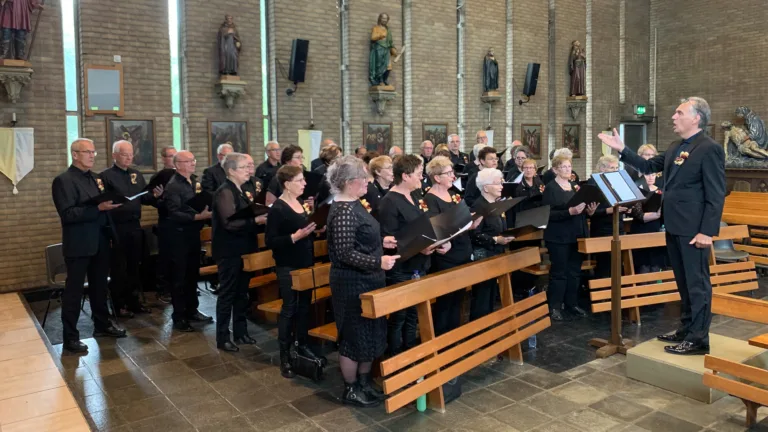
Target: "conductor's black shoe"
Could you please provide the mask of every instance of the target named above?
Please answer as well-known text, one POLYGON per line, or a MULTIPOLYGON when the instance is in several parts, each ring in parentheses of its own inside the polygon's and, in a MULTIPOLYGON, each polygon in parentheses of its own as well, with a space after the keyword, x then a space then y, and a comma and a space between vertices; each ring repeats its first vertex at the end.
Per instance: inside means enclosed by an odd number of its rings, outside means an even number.
POLYGON ((108 337, 121 338, 126 337, 126 332, 124 329, 120 329, 112 325, 108 326, 110 327, 99 329, 95 329, 93 333, 93 337, 108 337))
POLYGON ((679 344, 671 346, 665 346, 664 350, 668 353, 672 354, 681 355, 704 355, 710 353, 710 349, 709 345, 699 344, 694 343, 689 341, 684 341, 679 344))
POLYGON ((227 341, 223 343, 217 343, 217 348, 224 351, 231 352, 237 352, 239 351, 239 347, 230 341, 227 341))
POLYGON ((550 313, 550 317, 552 321, 565 321, 565 319, 562 314, 562 311, 558 309, 553 309, 550 313))
POLYGON ((586 311, 577 306, 573 306, 575 307, 571 307, 567 308, 567 312, 571 313, 570 314, 580 318, 584 318, 588 316, 586 312, 586 311))
POLYGON ((88 353, 88 346, 78 340, 70 340, 63 343, 63 349, 71 353, 88 353))
POLYGON ((248 345, 252 345, 256 344, 256 340, 252 338, 248 335, 244 335, 244 336, 237 338, 235 338, 235 343, 239 345, 243 344, 248 345))
POLYGON ((173 325, 173 329, 183 332, 192 332, 195 330, 194 329, 187 320, 181 320, 179 321, 175 321, 173 325))
POLYGON ((198 311, 196 311, 188 316, 188 321, 208 323, 213 322, 213 318, 202 313, 198 311))
POLYGON ((684 333, 674 332, 657 336, 658 341, 673 343, 679 343, 684 341, 686 336, 684 333))

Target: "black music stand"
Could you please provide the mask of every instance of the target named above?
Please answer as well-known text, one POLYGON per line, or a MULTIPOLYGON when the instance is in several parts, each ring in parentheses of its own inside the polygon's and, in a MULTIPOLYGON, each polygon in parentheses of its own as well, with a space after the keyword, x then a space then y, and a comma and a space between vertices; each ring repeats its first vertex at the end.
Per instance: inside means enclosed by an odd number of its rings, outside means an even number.
POLYGON ((622 318, 621 297, 621 278, 622 274, 621 261, 621 241, 619 233, 619 227, 622 222, 619 210, 620 206, 631 206, 638 202, 646 201, 646 197, 639 189, 626 171, 622 170, 616 172, 604 173, 597 173, 592 175, 605 200, 613 209, 613 235, 611 245, 611 336, 609 340, 595 338, 589 341, 590 345, 598 348, 596 354, 598 358, 605 358, 617 353, 624 354, 635 344, 630 340, 621 337, 622 318))

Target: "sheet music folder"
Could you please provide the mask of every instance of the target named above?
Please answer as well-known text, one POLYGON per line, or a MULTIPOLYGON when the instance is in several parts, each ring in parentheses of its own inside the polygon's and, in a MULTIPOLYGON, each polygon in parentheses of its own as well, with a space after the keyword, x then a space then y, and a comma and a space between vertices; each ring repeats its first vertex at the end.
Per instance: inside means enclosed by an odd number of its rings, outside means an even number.
POLYGON ((644 212, 653 213, 658 212, 661 207, 662 203, 662 194, 657 192, 649 192, 646 199, 642 204, 642 208, 644 212))
POLYGON ((204 190, 197 194, 191 199, 185 203, 199 213, 200 213, 207 207, 211 210, 213 195, 208 192, 204 190))
POLYGON ((545 205, 520 212, 516 214, 515 223, 514 227, 509 228, 500 234, 508 238, 509 236, 518 237, 532 233, 546 228, 549 220, 550 210, 550 205, 545 205))
POLYGON ((133 200, 139 198, 149 192, 145 191, 130 197, 125 196, 115 191, 107 191, 96 196, 86 201, 86 205, 98 205, 104 202, 108 202, 110 201, 114 204, 122 204, 133 200))
POLYGON ((303 173, 306 183, 304 191, 300 197, 303 201, 311 197, 315 197, 320 191, 322 183, 325 181, 325 177, 321 174, 314 172, 310 171, 306 171, 303 173))
POLYGON ((605 199, 610 206, 623 205, 631 205, 638 202, 647 200, 643 193, 637 186, 634 181, 624 169, 616 172, 596 173, 591 176, 597 184, 597 186, 605 199))
POLYGON ((438 247, 468 230, 472 223, 472 217, 469 209, 463 202, 445 212, 430 218, 426 213, 408 225, 395 235, 397 242, 397 253, 400 257, 399 261, 404 261, 416 255, 428 247, 438 247))
POLYGON ((475 213, 472 217, 473 221, 481 217, 485 217, 497 214, 499 215, 508 211, 527 198, 525 197, 516 197, 518 198, 504 199, 500 200, 493 203, 489 203, 478 207, 475 213))
POLYGON ((316 229, 320 230, 327 225, 327 221, 333 199, 333 195, 327 198, 327 199, 320 203, 315 205, 315 209, 310 215, 308 219, 310 223, 314 222, 316 225, 316 229))

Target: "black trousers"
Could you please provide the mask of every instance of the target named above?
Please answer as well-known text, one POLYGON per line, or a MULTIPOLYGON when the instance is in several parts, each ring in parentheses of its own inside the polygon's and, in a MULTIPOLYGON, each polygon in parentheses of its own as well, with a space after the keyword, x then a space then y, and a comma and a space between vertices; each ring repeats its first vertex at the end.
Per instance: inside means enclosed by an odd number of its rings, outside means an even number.
POLYGON ((100 232, 98 251, 95 255, 87 257, 65 257, 65 263, 67 271, 67 278, 65 284, 65 288, 61 297, 62 309, 63 339, 69 341, 80 339, 77 324, 79 318, 85 280, 87 276, 89 286, 88 291, 93 322, 96 330, 104 329, 110 326, 109 313, 107 302, 107 282, 109 270, 110 245, 107 232, 100 232))
MULTIPOLYGON (((438 297, 432 308, 434 327, 436 336, 440 335, 459 327, 461 320, 461 308, 464 298, 464 289, 438 297)), ((430 272, 437 272, 449 269, 463 264, 451 264, 433 258, 430 272)))
POLYGON ((489 314, 493 311, 497 291, 498 293, 498 281, 494 278, 477 284, 472 287, 472 298, 470 306, 470 314, 469 319, 470 321, 475 320, 489 314))
POLYGON ((578 305, 577 298, 581 275, 581 266, 583 259, 579 252, 577 243, 555 243, 547 241, 546 246, 550 256, 551 266, 549 274, 549 284, 547 294, 550 310, 561 309, 563 304, 567 307, 574 307, 578 305))
POLYGON ((247 326, 246 315, 248 303, 248 289, 250 277, 250 273, 243 271, 243 261, 240 256, 224 258, 217 260, 217 267, 220 280, 219 292, 216 305, 216 328, 217 342, 222 343, 230 341, 229 323, 232 318, 234 339, 239 339, 247 334, 247 326))
POLYGON ((308 337, 310 308, 313 293, 312 290, 304 291, 297 291, 292 289, 292 280, 290 272, 297 269, 290 267, 282 267, 276 267, 276 274, 278 282, 280 295, 283 301, 282 307, 278 319, 278 339, 282 347, 286 347, 296 341, 301 345, 306 345, 308 337))
POLYGON ((131 223, 119 224, 114 225, 116 237, 112 243, 110 266, 111 279, 109 284, 109 288, 116 311, 122 309, 137 310, 140 305, 138 293, 142 292, 141 267, 144 245, 144 232, 137 221, 131 223))
POLYGON ((156 291, 157 295, 163 294, 171 292, 171 278, 168 272, 170 265, 170 254, 172 247, 167 228, 163 228, 156 226, 154 230, 158 240, 158 252, 155 271, 156 269, 156 291))
POLYGON ((169 249, 169 260, 168 273, 170 280, 173 309, 172 318, 174 322, 187 319, 196 312, 199 305, 197 294, 197 281, 199 274, 199 266, 201 246, 199 236, 199 230, 193 229, 186 230, 169 227, 162 237, 167 237, 169 249))
POLYGON ((679 236, 666 233, 666 242, 670 260, 681 298, 682 308, 681 325, 677 332, 686 334, 685 340, 696 343, 709 344, 709 329, 711 322, 712 288, 710 279, 709 258, 709 248, 700 249, 688 243, 694 238, 690 236, 679 236))
MULTIPOLYGON (((417 337, 418 325, 418 316, 416 306, 389 314, 387 335, 388 343, 388 351, 390 355, 395 355, 400 353, 415 346, 417 337)), ((413 275, 406 273, 391 272, 387 275, 386 284, 391 285, 410 280, 413 275)))

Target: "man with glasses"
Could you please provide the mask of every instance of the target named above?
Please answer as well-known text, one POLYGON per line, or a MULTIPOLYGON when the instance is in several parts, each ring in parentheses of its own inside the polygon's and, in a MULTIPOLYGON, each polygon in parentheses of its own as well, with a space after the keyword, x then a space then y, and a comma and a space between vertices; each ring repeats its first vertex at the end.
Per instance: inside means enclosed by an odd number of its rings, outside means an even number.
POLYGON ((61 296, 62 307, 63 345, 64 350, 74 353, 88 352, 88 347, 80 341, 77 325, 86 275, 89 283, 89 296, 94 326, 94 337, 108 336, 113 337, 124 337, 126 332, 111 322, 107 305, 107 283, 109 267, 109 232, 107 212, 121 206, 110 201, 97 204, 91 201, 104 191, 103 181, 91 172, 97 153, 92 141, 81 137, 71 144, 72 165, 66 171, 55 178, 52 185, 52 197, 61 220, 62 230, 62 250, 67 271, 67 276, 64 290, 61 296))
MULTIPOLYGON (((163 193, 163 186, 157 186, 152 192, 144 195, 140 198, 132 200, 109 212, 110 223, 114 229, 111 253, 111 279, 109 285, 116 317, 132 318, 135 313, 148 313, 152 311, 140 303, 138 293, 143 292, 140 273, 144 244, 144 232, 140 225, 141 205, 150 205, 163 193)), ((134 156, 133 146, 129 141, 121 140, 113 144, 112 154, 114 165, 99 174, 106 190, 116 192, 125 197, 135 196, 145 190, 146 183, 142 174, 131 166, 134 156)))
MULTIPOLYGON (((153 230, 158 239, 158 251, 156 267, 156 295, 159 300, 165 303, 170 303, 170 276, 166 274, 169 256, 169 252, 164 245, 168 242, 164 242, 161 238, 162 233, 158 225, 154 225, 153 230)), ((154 174, 150 179, 150 184, 158 184, 164 188, 176 172, 173 162, 174 155, 178 151, 172 146, 167 146, 162 149, 160 153, 163 164, 163 169, 154 174)), ((158 216, 158 221, 166 217, 164 207, 158 204, 158 200, 154 200, 151 205, 157 208, 158 216)))
MULTIPOLYGON (((480 145, 482 148, 488 146, 488 139, 487 134, 485 130, 479 130, 476 134, 476 145, 480 145)), ((477 156, 474 152, 470 152, 470 162, 476 162, 477 156)))
POLYGON ((522 172, 522 165, 525 160, 528 159, 529 152, 527 147, 523 146, 519 140, 513 141, 510 153, 510 158, 506 163, 503 170, 505 174, 505 181, 510 182, 517 178, 522 172))
POLYGON ((193 154, 188 151, 179 151, 174 157, 176 172, 167 185, 162 196, 161 205, 165 207, 166 217, 160 220, 161 240, 166 242, 165 246, 170 251, 168 272, 170 276, 173 311, 173 328, 183 332, 195 331, 189 322, 211 322, 212 318, 198 312, 197 281, 199 273, 200 245, 200 232, 204 221, 211 218, 211 210, 207 207, 199 213, 187 203, 204 189, 198 181, 195 175, 196 161, 193 154))
POLYGON ((497 168, 498 160, 495 149, 488 146, 483 148, 478 152, 479 170, 471 175, 467 183, 464 200, 466 201, 467 205, 471 207, 477 199, 481 196, 481 192, 476 183, 477 176, 480 171, 487 169, 493 169, 497 168))
POLYGON ((202 180, 202 186, 204 190, 212 194, 226 181, 226 174, 221 166, 222 161, 226 155, 234 151, 232 145, 228 143, 225 143, 218 146, 217 151, 217 162, 204 170, 202 180))
POLYGON ((266 160, 256 168, 255 175, 264 185, 268 185, 281 165, 280 162, 281 151, 279 143, 276 141, 269 141, 266 147, 266 160))

